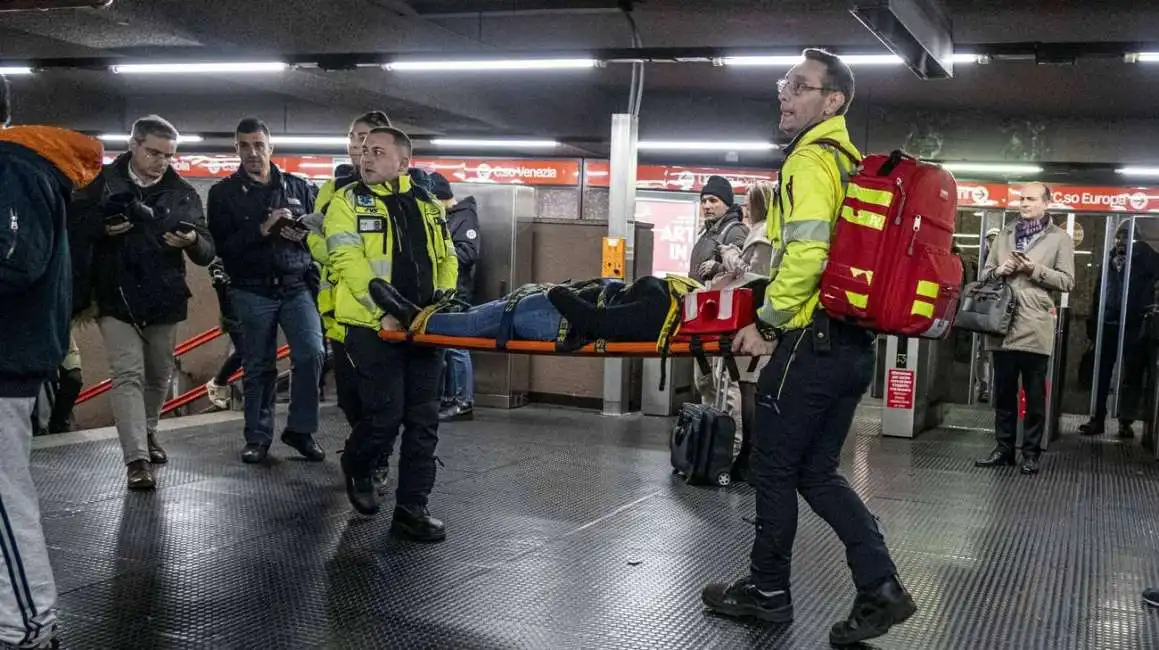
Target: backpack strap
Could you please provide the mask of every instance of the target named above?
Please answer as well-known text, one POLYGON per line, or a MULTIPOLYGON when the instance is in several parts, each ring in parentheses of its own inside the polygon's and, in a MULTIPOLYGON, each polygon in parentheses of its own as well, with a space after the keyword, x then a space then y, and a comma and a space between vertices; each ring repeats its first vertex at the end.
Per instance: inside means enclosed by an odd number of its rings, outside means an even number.
POLYGON ((823 138, 814 141, 814 144, 829 148, 833 154, 834 159, 840 175, 843 189, 847 189, 851 174, 851 170, 856 169, 861 162, 859 158, 849 151, 846 147, 836 140, 829 138, 823 138), (841 164, 841 158, 847 159, 852 165, 848 168, 841 164))

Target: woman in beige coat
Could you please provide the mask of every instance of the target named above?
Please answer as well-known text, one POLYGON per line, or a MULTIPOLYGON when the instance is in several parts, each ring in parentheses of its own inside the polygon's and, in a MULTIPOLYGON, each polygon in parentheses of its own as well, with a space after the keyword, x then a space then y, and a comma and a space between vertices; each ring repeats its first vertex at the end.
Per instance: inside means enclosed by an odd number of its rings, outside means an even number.
POLYGON ((1020 204, 1020 219, 1006 226, 989 249, 982 280, 1003 280, 1012 288, 1016 304, 1009 330, 1004 338, 990 337, 987 348, 993 350, 993 357, 996 448, 985 458, 975 462, 976 467, 1015 465, 1015 446, 1019 404, 1019 377, 1026 396, 1021 470, 1025 475, 1038 473, 1046 406, 1045 386, 1049 357, 1053 351, 1055 293, 1071 291, 1074 283, 1074 258, 1073 241, 1065 231, 1052 223, 1046 211, 1051 195, 1048 187, 1039 182, 1023 186, 1020 204))

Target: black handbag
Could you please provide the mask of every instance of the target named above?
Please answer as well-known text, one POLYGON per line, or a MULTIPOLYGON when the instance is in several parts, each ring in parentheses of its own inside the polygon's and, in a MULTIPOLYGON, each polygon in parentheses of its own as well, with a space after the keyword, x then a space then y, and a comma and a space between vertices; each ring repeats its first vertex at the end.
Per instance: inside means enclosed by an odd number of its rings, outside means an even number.
POLYGON ((1002 281, 972 282, 965 287, 955 322, 955 327, 967 331, 1000 336, 1005 336, 1009 330, 1016 304, 1014 293, 1010 285, 1002 281))

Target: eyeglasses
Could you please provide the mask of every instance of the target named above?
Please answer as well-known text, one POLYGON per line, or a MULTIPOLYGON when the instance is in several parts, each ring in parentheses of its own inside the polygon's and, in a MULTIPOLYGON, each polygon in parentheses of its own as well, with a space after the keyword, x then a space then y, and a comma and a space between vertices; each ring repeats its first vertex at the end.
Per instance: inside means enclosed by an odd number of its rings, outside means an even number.
POLYGON ((778 93, 783 93, 787 88, 792 96, 800 96, 806 91, 834 92, 836 89, 808 85, 799 81, 791 80, 782 78, 776 82, 778 93))

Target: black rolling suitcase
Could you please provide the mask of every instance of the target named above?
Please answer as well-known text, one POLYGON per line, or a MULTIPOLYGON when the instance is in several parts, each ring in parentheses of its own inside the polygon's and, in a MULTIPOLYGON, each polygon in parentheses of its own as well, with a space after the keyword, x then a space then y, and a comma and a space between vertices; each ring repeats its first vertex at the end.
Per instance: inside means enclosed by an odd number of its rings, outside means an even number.
POLYGON ((671 461, 674 473, 684 478, 686 484, 728 486, 731 482, 732 458, 736 428, 735 420, 721 408, 726 403, 730 377, 722 372, 723 380, 718 386, 716 404, 709 406, 692 403, 683 404, 671 435, 670 443, 671 461))

